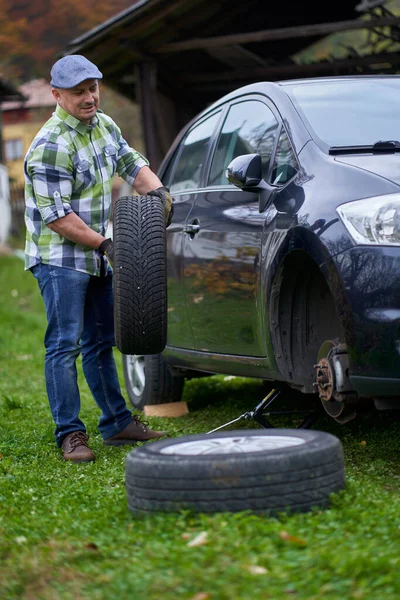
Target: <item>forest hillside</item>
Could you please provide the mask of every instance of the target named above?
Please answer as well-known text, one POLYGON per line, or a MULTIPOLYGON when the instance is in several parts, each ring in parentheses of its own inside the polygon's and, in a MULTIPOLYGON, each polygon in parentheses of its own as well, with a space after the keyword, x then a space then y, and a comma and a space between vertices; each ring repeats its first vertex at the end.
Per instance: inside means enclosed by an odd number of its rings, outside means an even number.
POLYGON ((83 0, 22 0, 0 0, 0 72, 6 77, 17 83, 22 83, 40 77, 48 78, 51 66, 69 42, 135 3, 133 0, 83 0))
MULTIPOLYGON (((0 0, 0 73, 17 85, 42 77, 49 81, 51 67, 70 41, 134 4, 138 0, 70 0, 0 0)), ((101 108, 118 122, 127 141, 139 150, 143 151, 137 108, 128 100, 107 87, 105 82, 101 87, 101 108)))

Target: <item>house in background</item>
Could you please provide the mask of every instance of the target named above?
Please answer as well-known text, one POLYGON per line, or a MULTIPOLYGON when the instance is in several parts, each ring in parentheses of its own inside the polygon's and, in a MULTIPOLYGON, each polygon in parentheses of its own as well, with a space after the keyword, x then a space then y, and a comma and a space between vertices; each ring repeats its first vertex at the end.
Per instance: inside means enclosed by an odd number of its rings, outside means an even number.
POLYGON ((8 168, 10 183, 12 188, 24 187, 24 179, 23 164, 25 155, 38 130, 54 111, 56 104, 51 91, 51 87, 45 79, 35 79, 18 87, 20 92, 26 100, 5 102, 1 105, 3 122, 3 141, 4 161, 8 168))
MULTIPOLYGON (((8 238, 11 225, 11 219, 10 196, 8 171, 7 167, 4 163, 2 137, 2 127, 1 111, 0 114, 0 247, 4 245, 8 238)), ((22 101, 23 97, 19 91, 0 74, 0 109, 4 104, 6 102, 16 100, 22 101)))
POLYGON ((3 159, 8 171, 13 232, 18 233, 24 225, 23 217, 25 208, 24 195, 24 174, 23 165, 25 155, 32 141, 40 127, 53 113, 56 104, 51 92, 51 87, 45 79, 36 79, 19 86, 20 98, 4 102, 1 107, 3 126, 3 159))

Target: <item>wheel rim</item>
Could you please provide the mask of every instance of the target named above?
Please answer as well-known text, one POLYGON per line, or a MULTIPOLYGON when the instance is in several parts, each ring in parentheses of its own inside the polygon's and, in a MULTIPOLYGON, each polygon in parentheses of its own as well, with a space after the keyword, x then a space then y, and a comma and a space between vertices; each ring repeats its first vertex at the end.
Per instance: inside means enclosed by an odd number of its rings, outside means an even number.
POLYGON ((261 436, 257 435, 251 436, 244 436, 237 435, 230 437, 213 438, 177 443, 161 449, 159 453, 171 455, 199 455, 222 454, 241 454, 277 450, 304 444, 305 440, 292 436, 261 436))
POLYGON ((128 380, 129 385, 134 395, 139 397, 143 394, 145 386, 145 357, 142 355, 126 355, 126 361, 128 380))

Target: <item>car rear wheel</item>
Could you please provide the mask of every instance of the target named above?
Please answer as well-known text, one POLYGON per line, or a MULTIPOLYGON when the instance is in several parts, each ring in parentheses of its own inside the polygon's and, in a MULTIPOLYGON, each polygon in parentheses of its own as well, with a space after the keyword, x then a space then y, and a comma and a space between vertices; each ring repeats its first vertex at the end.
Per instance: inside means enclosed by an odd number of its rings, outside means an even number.
POLYGON ((126 387, 130 401, 135 409, 141 410, 147 405, 154 405, 172 402, 177 402, 181 400, 184 384, 184 377, 178 375, 172 374, 167 364, 160 353, 155 355, 123 355, 123 368, 126 387))
POLYGON ((173 512, 187 509, 206 513, 249 510, 274 515, 281 512, 304 512, 316 507, 325 507, 329 505, 330 494, 341 490, 345 485, 345 476, 343 450, 340 440, 329 433, 313 430, 285 429, 255 429, 218 432, 210 434, 192 435, 154 442, 134 449, 128 454, 126 461, 126 484, 129 509, 135 514, 163 511, 173 512))
POLYGON ((114 250, 114 314, 116 346, 124 354, 134 355, 145 354, 156 354, 162 352, 166 344, 167 334, 167 291, 166 258, 166 231, 164 209, 162 202, 159 198, 150 196, 126 197, 118 198, 115 206, 113 224, 114 250))

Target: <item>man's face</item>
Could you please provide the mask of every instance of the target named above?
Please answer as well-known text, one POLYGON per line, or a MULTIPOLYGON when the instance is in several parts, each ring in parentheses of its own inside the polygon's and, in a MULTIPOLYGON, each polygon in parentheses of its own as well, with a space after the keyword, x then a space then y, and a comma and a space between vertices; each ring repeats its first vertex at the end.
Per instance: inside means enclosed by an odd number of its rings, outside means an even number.
POLYGON ((71 115, 79 120, 89 124, 96 113, 99 103, 99 87, 97 79, 89 79, 82 82, 73 88, 69 89, 52 88, 53 95, 59 105, 71 115))

